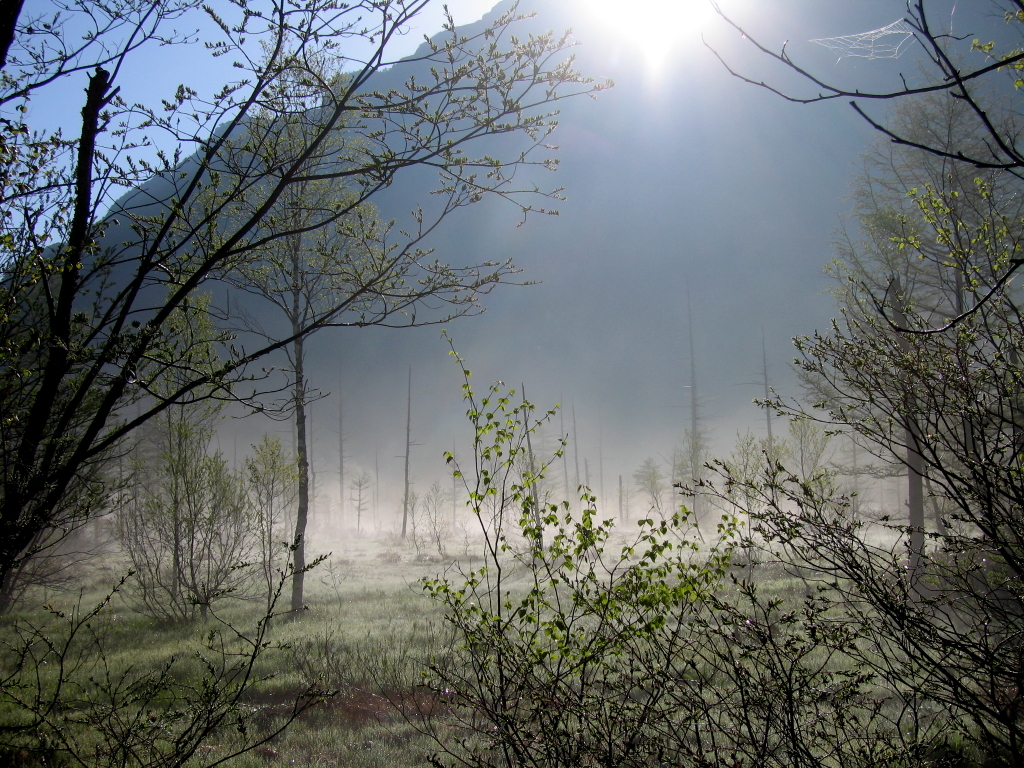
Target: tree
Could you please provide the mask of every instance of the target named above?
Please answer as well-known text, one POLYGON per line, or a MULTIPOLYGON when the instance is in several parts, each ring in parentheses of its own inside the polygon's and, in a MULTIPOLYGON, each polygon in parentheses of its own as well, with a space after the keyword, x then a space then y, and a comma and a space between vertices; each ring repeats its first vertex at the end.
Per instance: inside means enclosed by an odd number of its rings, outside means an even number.
MULTIPOLYGON (((349 161, 352 153, 342 132, 329 138, 315 160, 308 161, 298 171, 304 178, 285 190, 264 217, 262 225, 274 232, 290 226, 297 230, 289 237, 255 250, 227 279, 239 290, 256 299, 256 306, 241 308, 243 328, 268 343, 282 335, 292 338, 286 347, 289 396, 278 413, 291 416, 295 428, 297 500, 292 552, 296 576, 292 584, 291 607, 296 616, 303 609, 305 550, 312 491, 311 442, 308 438, 310 386, 306 373, 306 343, 316 320, 336 306, 366 307, 365 291, 383 288, 398 293, 411 265, 389 261, 381 225, 368 203, 353 209, 343 218, 328 226, 315 226, 323 211, 347 208, 353 195, 335 179, 310 180, 349 161), (275 310, 286 320, 283 334, 267 320, 268 310, 275 310)), ((262 168, 275 169, 287 163, 297 147, 307 145, 311 134, 323 133, 315 118, 301 111, 306 71, 298 70, 283 77, 271 103, 254 112, 252 123, 270 122, 269 137, 256 149, 245 143, 231 156, 231 165, 243 164, 253 154, 262 168)), ((322 63, 312 64, 320 81, 331 80, 322 63)), ((441 297, 453 286, 435 283, 431 291, 441 297)), ((253 204, 246 197, 240 204, 253 204)))
POLYGON ((442 489, 439 482, 435 481, 424 495, 420 506, 421 526, 425 537, 437 552, 439 558, 443 560, 447 558, 446 545, 451 535, 452 529, 447 511, 449 493, 442 489))
POLYGON ((664 515, 663 504, 663 498, 665 490, 665 479, 660 466, 652 457, 648 457, 633 474, 633 478, 637 485, 638 489, 647 494, 649 498, 649 511, 657 511, 660 515, 664 515))
POLYGON ((367 498, 372 480, 372 477, 368 471, 363 470, 357 473, 351 480, 350 489, 353 495, 350 500, 354 502, 357 520, 356 521, 357 525, 356 530, 358 536, 361 532, 361 521, 362 515, 367 507, 367 498))
MULTIPOLYGON (((697 421, 693 420, 690 428, 684 429, 682 442, 676 446, 672 453, 672 486, 683 489, 685 502, 692 507, 699 527, 709 513, 707 493, 701 489, 706 472, 705 466, 712 458, 710 442, 705 431, 698 428, 694 431, 697 421)), ((696 402, 691 402, 691 407, 696 408, 696 402)))
MULTIPOLYGON (((956 36, 948 29, 947 10, 933 0, 908 0, 903 21, 913 34, 915 51, 921 54, 922 66, 917 77, 899 76, 900 85, 889 90, 861 86, 850 88, 836 84, 796 63, 784 46, 778 53, 763 45, 716 7, 720 15, 746 40, 762 53, 812 86, 815 93, 803 97, 765 81, 746 77, 732 69, 722 56, 717 56, 731 73, 748 83, 764 88, 792 102, 810 104, 837 99, 851 99, 851 107, 872 126, 895 144, 924 151, 934 156, 982 169, 1008 172, 1016 176, 1024 164, 1024 158, 1019 137, 1011 125, 1000 119, 1013 115, 1012 101, 1019 96, 1019 74, 1024 68, 1024 49, 998 47, 995 41, 968 40, 972 35, 956 36), (982 140, 975 144, 948 143, 948 136, 940 133, 922 135, 901 121, 874 117, 861 105, 912 100, 931 95, 947 97, 963 106, 974 129, 982 140)), ((1002 10, 1012 35, 1016 35, 1024 21, 1024 2, 1020 0, 997 0, 993 8, 1002 10)), ((978 12, 973 18, 961 19, 969 24, 982 22, 983 14, 978 12)))
POLYGON ((512 34, 521 18, 513 7, 478 35, 460 36, 449 18, 444 34, 399 63, 388 59, 390 44, 424 8, 428 0, 395 0, 349 5, 320 0, 299 7, 274 0, 219 10, 183 1, 66 7, 48 20, 24 10, 15 18, 0 89, 3 170, 0 179, 3 275, 0 293, 0 389, 4 394, 0 520, 0 577, 16 569, 41 531, 95 514, 109 499, 96 473, 129 433, 173 405, 205 398, 241 398, 251 403, 262 390, 251 364, 326 325, 408 325, 453 314, 473 314, 480 296, 512 274, 511 264, 454 266, 427 257, 418 244, 451 212, 497 193, 526 214, 537 210, 512 182, 516 168, 552 165, 541 153, 559 100, 600 88, 573 70, 566 36, 512 34), (223 313, 195 300, 270 248, 339 225, 416 166, 438 172, 437 206, 416 211, 403 236, 389 228, 385 261, 407 271, 383 271, 338 302, 325 305, 298 331, 286 329, 269 339, 218 337, 220 356, 190 356, 190 337, 168 322, 175 313, 224 320, 223 313), (187 22, 193 13, 209 14, 216 32, 206 43, 215 54, 236 59, 240 79, 207 98, 184 84, 163 106, 129 105, 119 98, 117 77, 153 44, 182 42, 167 26, 187 22), (30 124, 25 100, 74 74, 89 74, 80 130, 74 140, 30 124), (339 182, 348 193, 297 222, 274 214, 297 187, 310 182, 339 182), (280 140, 285 125, 305 120, 310 128, 269 168, 259 150, 280 140), (484 137, 520 137, 520 146, 488 144, 487 156, 470 149, 484 137), (330 162, 337 135, 353 151, 330 162), (431 314, 427 299, 441 301, 448 309, 431 314), (320 65, 329 56, 334 70, 322 76, 320 65), (302 89, 283 97, 285 85, 299 83, 302 89))
POLYGON ((268 611, 282 573, 289 571, 287 562, 294 530, 294 507, 298 488, 297 467, 294 459, 287 456, 278 436, 265 435, 259 444, 254 446, 252 456, 245 459, 245 472, 246 488, 254 517, 261 575, 261 586, 265 588, 268 611))
POLYGON ((746 521, 746 550, 748 573, 752 573, 754 562, 754 544, 752 534, 752 520, 758 509, 759 500, 751 490, 762 470, 765 456, 773 457, 775 445, 773 437, 761 442, 748 430, 745 434, 737 434, 737 440, 729 456, 718 465, 724 466, 728 478, 741 481, 736 484, 728 484, 724 490, 724 496, 746 521))
MULTIPOLYGON (((410 516, 414 514, 415 501, 410 490, 410 465, 411 449, 415 444, 411 436, 411 413, 412 369, 410 364, 408 378, 407 401, 406 437, 404 459, 403 490, 403 498, 401 538, 405 540, 410 516)), ((417 543, 417 552, 419 547, 417 543)))
POLYGON ((158 451, 156 460, 141 458, 135 463, 133 478, 115 512, 117 537, 131 563, 134 574, 129 583, 131 596, 145 613, 160 620, 187 621, 199 617, 205 619, 213 605, 247 585, 250 580, 249 569, 240 567, 247 561, 256 543, 252 534, 253 522, 241 479, 233 473, 220 453, 209 453, 216 413, 196 413, 195 409, 177 407, 164 412, 159 422, 151 422, 158 451))
MULTIPOLYGON (((594 496, 587 494, 583 514, 573 514, 570 501, 545 505, 537 525, 533 491, 516 467, 527 446, 532 407, 495 385, 478 400, 464 368, 468 413, 474 432, 474 457, 454 470, 470 490, 470 508, 480 522, 488 559, 482 567, 463 573, 457 565, 438 578, 423 580, 426 593, 445 608, 445 620, 453 634, 451 645, 433 659, 425 681, 444 706, 441 719, 421 709, 423 731, 436 739, 440 752, 430 760, 436 766, 568 768, 578 766, 692 766, 753 765, 780 768, 825 765, 863 766, 927 764, 905 723, 890 721, 895 695, 874 685, 869 677, 843 667, 844 648, 858 642, 857 627, 833 624, 828 604, 812 595, 795 611, 776 596, 762 597, 753 583, 727 580, 738 539, 738 519, 726 514, 719 523, 720 540, 705 548, 697 543, 692 518, 681 513, 643 522, 624 545, 611 545, 612 522, 597 519, 594 496)), ((926 715, 913 710, 920 728, 937 730, 926 715)))
POLYGON ((826 467, 829 451, 829 446, 832 436, 815 421, 807 418, 794 418, 789 421, 788 429, 790 436, 788 443, 779 451, 783 456, 783 461, 793 467, 800 477, 809 482, 814 480, 826 467))
MULTIPOLYGON (((901 716, 922 750, 942 741, 936 723, 952 729, 968 759, 1022 765, 1024 752, 1020 702, 1020 630, 1024 607, 1024 521, 1022 510, 1021 320, 1018 291, 1010 280, 1022 262, 1017 132, 1012 115, 1020 91, 990 82, 1004 71, 1016 77, 1023 54, 975 41, 972 55, 992 56, 984 65, 963 67, 953 52, 956 40, 931 26, 926 2, 913 2, 908 21, 928 57, 930 81, 866 97, 905 100, 886 123, 869 118, 896 146, 880 183, 863 186, 858 217, 864 238, 843 243, 856 256, 839 264, 841 314, 828 331, 797 340, 800 367, 816 393, 816 410, 789 405, 790 415, 816 416, 832 429, 847 431, 883 462, 901 462, 909 472, 910 507, 907 525, 885 516, 881 532, 850 512, 850 501, 829 484, 809 483, 771 462, 749 490, 761 499, 757 531, 801 573, 812 575, 818 593, 838 610, 834 622, 864 632, 846 651, 852 664, 892 691, 911 711, 935 713, 922 723, 913 715, 901 716), (935 532, 925 531, 923 489, 929 486, 951 512, 935 532)), ((1024 5, 1010 1, 1006 21, 1016 31, 1024 20, 1024 5)), ((813 100, 855 93, 832 88, 813 100)), ((784 52, 775 58, 804 74, 784 52)))

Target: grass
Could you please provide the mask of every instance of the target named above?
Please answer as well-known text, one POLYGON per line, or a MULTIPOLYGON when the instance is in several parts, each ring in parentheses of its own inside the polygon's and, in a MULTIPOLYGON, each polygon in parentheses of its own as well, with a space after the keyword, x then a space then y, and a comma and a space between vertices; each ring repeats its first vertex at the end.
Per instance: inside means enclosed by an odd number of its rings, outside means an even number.
MULTIPOLYGON (((256 726, 272 729, 290 709, 295 696, 316 679, 337 694, 305 711, 287 731, 253 752, 227 762, 228 766, 302 765, 307 766, 425 766, 432 742, 409 723, 397 705, 423 696, 422 668, 439 641, 442 621, 439 607, 423 596, 417 582, 452 564, 415 562, 412 552, 403 552, 397 563, 393 555, 380 559, 380 552, 397 549, 393 544, 361 539, 342 556, 329 559, 305 577, 307 610, 296 621, 275 620, 268 638, 281 647, 260 657, 255 672, 265 679, 243 697, 256 726)), ((187 625, 160 624, 132 610, 130 602, 116 595, 107 608, 90 622, 90 630, 103 639, 105 668, 114 675, 153 672, 175 657, 174 676, 183 683, 199 677, 202 664, 197 656, 209 631, 222 625, 213 620, 187 625)), ((105 565, 84 567, 78 577, 79 594, 34 595, 36 607, 45 600, 52 610, 68 615, 100 603, 125 567, 108 559, 105 565)), ((251 632, 263 613, 259 601, 227 600, 217 612, 221 620, 244 632, 251 632)), ((17 611, 0 628, 0 637, 17 646, 14 625, 29 623, 55 631, 60 618, 37 608, 17 611)), ((228 734, 203 744, 194 763, 212 762, 230 751, 236 741, 228 734)), ((12 709, 0 709, 0 720, 10 725, 16 716, 12 709)), ((36 670, 52 683, 59 677, 41 664, 36 670)), ((96 674, 82 667, 77 674, 96 674)), ((36 765, 46 755, 36 755, 36 765)))
MULTIPOLYGON (((296 621, 275 620, 268 637, 280 647, 260 657, 255 673, 265 679, 246 693, 243 700, 254 729, 272 730, 285 720, 296 695, 315 681, 335 694, 302 713, 288 729, 257 749, 222 763, 232 768, 263 768, 288 765, 330 768, 341 766, 409 767, 426 765, 440 745, 425 730, 446 728, 444 717, 423 721, 422 713, 444 714, 443 704, 435 700, 423 685, 425 664, 450 644, 441 607, 423 596, 419 580, 458 568, 458 564, 416 561, 414 554, 390 541, 360 539, 345 546, 306 577, 308 609, 296 621)), ((185 625, 159 624, 131 610, 130 603, 116 596, 107 610, 93 621, 92 628, 104 639, 106 667, 116 675, 131 669, 136 675, 159 669, 171 656, 178 659, 173 675, 184 684, 199 679, 203 668, 196 654, 215 621, 185 625)), ((780 614, 800 609, 809 588, 805 582, 775 562, 756 565, 753 571, 761 597, 781 600, 780 614)), ((81 592, 76 597, 49 595, 52 608, 66 612, 101 601, 123 568, 109 559, 103 566, 89 565, 80 575, 81 592)), ((217 762, 236 749, 240 738, 228 728, 205 740, 190 765, 202 766, 217 762)), ((224 621, 241 630, 251 630, 261 617, 260 602, 233 600, 217 612, 224 621)), ((37 753, 17 760, 0 752, 0 761, 28 768, 58 765, 51 755, 37 753)), ((12 642, 14 622, 42 621, 39 610, 14 615, 0 626, 0 637, 12 642)), ((506 586, 514 591, 529 585, 529 572, 519 565, 508 568, 506 586)), ((805 661, 829 666, 826 648, 815 648, 805 661)), ((0 708, 0 722, 12 723, 13 711, 0 708)), ((732 571, 741 580, 751 573, 741 564, 732 571)), ((608 549, 617 553, 621 544, 618 533, 608 549)), ((39 671, 44 678, 55 679, 54 669, 39 671)), ((739 588, 727 578, 724 592, 739 588)), ((463 568, 478 567, 481 562, 463 562, 463 568)))

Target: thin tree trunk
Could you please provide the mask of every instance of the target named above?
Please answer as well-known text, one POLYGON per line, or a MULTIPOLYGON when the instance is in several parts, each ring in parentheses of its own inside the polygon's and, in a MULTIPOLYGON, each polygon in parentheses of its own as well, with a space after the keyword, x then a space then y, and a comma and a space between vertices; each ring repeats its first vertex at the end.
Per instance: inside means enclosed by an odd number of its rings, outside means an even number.
POLYGON ((357 537, 361 532, 361 514, 363 506, 363 487, 361 484, 357 486, 357 537))
MULTIPOLYGON (((179 485, 180 480, 179 473, 175 472, 172 478, 172 497, 170 501, 172 532, 172 570, 171 597, 172 605, 176 606, 180 605, 180 592, 183 573, 182 556, 183 539, 182 534, 180 513, 183 502, 179 485)), ((183 448, 181 444, 181 435, 174 430, 172 415, 172 409, 167 409, 167 422, 168 438, 174 461, 180 461, 183 448)))
MULTIPOLYGON (((766 349, 764 331, 762 327, 762 368, 764 387, 764 397, 766 401, 770 400, 770 389, 768 375, 766 349)), ((765 408, 767 425, 767 450, 769 457, 774 457, 774 444, 772 424, 772 414, 770 406, 765 408)))
POLYGON ((702 469, 700 465, 700 445, 697 383, 692 315, 690 301, 689 288, 687 288, 687 307, 690 377, 690 457, 689 457, 691 481, 694 491, 692 499, 694 516, 696 520, 698 534, 701 530, 700 526, 704 513, 702 497, 697 494, 696 488, 702 477, 702 469))
POLYGON ((409 473, 411 446, 411 364, 409 367, 407 400, 407 423, 406 446, 404 469, 403 515, 401 536, 402 540, 406 539, 407 535, 409 496, 409 473))
POLYGON ((856 442, 851 436, 851 446, 853 473, 853 490, 851 502, 851 510, 855 518, 859 518, 860 504, 860 487, 859 478, 858 447, 856 442))
POLYGON ((619 521, 625 522, 623 503, 624 502, 623 491, 623 484, 621 473, 618 477, 618 503, 619 521))
POLYGON ((339 378, 338 396, 339 400, 338 407, 339 460, 339 525, 344 525, 345 507, 345 455, 344 432, 343 403, 343 395, 340 380, 339 378))
POLYGON ((307 407, 307 459, 309 467, 309 505, 308 518, 311 522, 316 520, 317 479, 316 477, 315 462, 314 407, 313 402, 310 402, 307 407))
MULTIPOLYGON (((305 555, 306 531, 309 513, 309 465, 307 449, 303 337, 299 335, 292 344, 294 372, 295 441, 298 476, 298 499, 294 540, 291 612, 292 619, 298 618, 304 606, 304 580, 306 561, 305 555)), ((297 286, 303 285, 300 275, 301 238, 297 238, 294 244, 292 285, 297 287, 293 289, 292 322, 292 334, 299 334, 301 314, 301 294, 297 286)))
MULTIPOLYGON (((917 569, 924 551, 924 520, 923 459, 920 448, 921 444, 920 430, 915 413, 916 406, 912 394, 908 392, 905 396, 904 430, 906 455, 905 459, 908 470, 908 526, 910 530, 909 547, 908 577, 912 591, 917 577, 917 569)), ((906 315, 901 305, 902 299, 902 290, 899 277, 895 276, 889 288, 895 300, 890 301, 898 328, 909 328, 906 315)), ((897 331, 895 335, 898 346, 903 353, 908 355, 912 353, 912 346, 906 336, 897 331)))
POLYGON ((602 511, 604 508, 605 498, 604 493, 605 489, 604 485, 603 466, 603 427, 599 413, 599 502, 602 506, 602 511))
POLYGON ((577 426, 575 412, 575 407, 573 402, 572 407, 573 444, 574 461, 575 463, 575 480, 576 490, 574 498, 578 500, 581 476, 580 477, 579 456, 579 452, 577 432, 577 426))
MULTIPOLYGON (((526 432, 529 466, 529 470, 531 474, 531 496, 533 503, 533 507, 532 514, 534 522, 538 529, 538 547, 542 552, 544 548, 542 526, 542 518, 540 505, 535 462, 532 446, 531 434, 528 422, 528 412, 524 411, 524 428, 526 432)), ((526 403, 525 384, 522 384, 522 394, 524 406, 526 403)))

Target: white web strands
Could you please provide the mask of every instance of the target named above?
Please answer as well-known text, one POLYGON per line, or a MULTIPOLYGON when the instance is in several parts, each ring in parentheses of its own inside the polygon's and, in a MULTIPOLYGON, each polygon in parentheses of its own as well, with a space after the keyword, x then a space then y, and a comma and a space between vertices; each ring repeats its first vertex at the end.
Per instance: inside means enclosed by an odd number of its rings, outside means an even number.
POLYGON ((833 51, 840 59, 844 57, 858 57, 871 59, 886 58, 898 58, 906 46, 914 37, 914 30, 905 20, 901 19, 884 27, 863 33, 853 35, 816 39, 809 41, 826 47, 833 51))

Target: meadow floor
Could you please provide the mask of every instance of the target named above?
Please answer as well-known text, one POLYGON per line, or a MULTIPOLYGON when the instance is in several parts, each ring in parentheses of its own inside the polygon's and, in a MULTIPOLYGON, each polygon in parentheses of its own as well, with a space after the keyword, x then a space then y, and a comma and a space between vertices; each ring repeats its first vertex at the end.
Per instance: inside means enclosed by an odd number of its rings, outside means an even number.
MULTIPOLYGON (((471 556, 460 559, 420 556, 395 542, 362 538, 334 544, 330 557, 306 575, 306 612, 297 620, 275 620, 269 639, 281 647, 261 657, 257 672, 268 678, 245 695, 255 728, 269 728, 282 719, 306 684, 316 679, 335 695, 306 709, 288 729, 268 743, 224 764, 236 768, 279 765, 330 768, 341 766, 389 768, 426 765, 437 744, 420 730, 418 714, 434 708, 423 682, 424 666, 446 640, 441 609, 424 595, 419 580, 449 571, 457 579, 456 569, 480 565, 471 556)), ((91 625, 102 635, 109 670, 155 670, 173 656, 186 671, 211 629, 222 626, 210 619, 185 625, 163 625, 133 610, 130 587, 126 587, 91 625)), ((98 604, 128 568, 113 554, 81 569, 76 582, 79 591, 30 595, 23 608, 8 617, 0 632, 11 642, 14 623, 45 625, 51 617, 46 608, 69 614, 98 604)), ((261 602, 227 599, 218 606, 218 617, 243 632, 250 632, 262 615, 261 602)), ((232 736, 229 732, 224 743, 205 742, 194 764, 208 764, 231 751, 232 736)), ((0 711, 0 719, 14 716, 0 711)))
MULTIPOLYGON (((256 672, 266 679, 244 694, 252 732, 276 727, 289 714, 297 695, 315 680, 334 694, 306 709, 284 732, 250 752, 221 763, 232 768, 269 768, 273 766, 406 768, 429 765, 429 757, 440 750, 436 738, 447 738, 443 706, 423 684, 425 667, 452 642, 441 607, 424 595, 421 580, 442 575, 462 584, 464 572, 482 565, 482 560, 469 554, 480 547, 460 546, 457 558, 430 557, 392 540, 354 537, 320 546, 327 559, 306 575, 306 611, 296 620, 275 619, 268 638, 277 647, 260 658, 256 672)), ((133 609, 130 585, 117 596, 92 625, 102 640, 108 670, 157 670, 172 657, 178 659, 177 674, 184 679, 199 672, 197 659, 211 630, 228 625, 249 634, 263 615, 261 601, 226 598, 216 613, 227 625, 211 619, 185 624, 161 624, 133 609)), ((0 634, 10 642, 15 622, 45 623, 49 614, 40 605, 68 613, 97 604, 128 568, 114 553, 81 569, 78 593, 32 594, 23 611, 5 619, 0 634)), ((211 765, 234 751, 237 735, 223 729, 217 737, 205 740, 191 765, 211 765)), ((804 586, 774 573, 765 585, 772 593, 802 595, 804 586)), ((44 764, 27 760, 22 763, 27 768, 44 764)), ((519 581, 513 570, 511 589, 519 581)), ((0 718, 12 717, 0 707, 0 718)))

